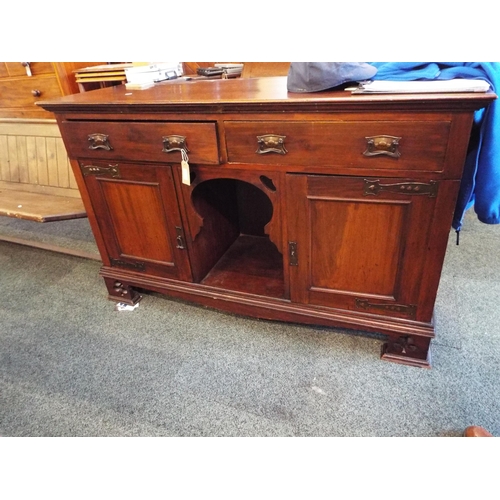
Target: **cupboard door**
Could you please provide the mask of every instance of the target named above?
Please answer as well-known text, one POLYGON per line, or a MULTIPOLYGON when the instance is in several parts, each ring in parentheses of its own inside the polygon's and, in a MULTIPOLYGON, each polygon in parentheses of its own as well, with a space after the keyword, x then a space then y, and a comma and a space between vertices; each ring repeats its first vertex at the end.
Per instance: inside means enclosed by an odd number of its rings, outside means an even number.
POLYGON ((292 300, 296 302, 409 319, 430 321, 419 313, 419 301, 428 309, 428 302, 434 300, 432 289, 427 298, 421 290, 428 249, 428 238, 436 204, 439 183, 412 182, 405 179, 369 179, 335 176, 287 175, 289 257, 292 300))
POLYGON ((167 166, 156 167, 133 164, 109 164, 105 162, 88 162, 81 161, 80 166, 106 248, 111 266, 159 276, 191 281, 191 274, 188 256, 184 241, 184 234, 171 167, 167 166))

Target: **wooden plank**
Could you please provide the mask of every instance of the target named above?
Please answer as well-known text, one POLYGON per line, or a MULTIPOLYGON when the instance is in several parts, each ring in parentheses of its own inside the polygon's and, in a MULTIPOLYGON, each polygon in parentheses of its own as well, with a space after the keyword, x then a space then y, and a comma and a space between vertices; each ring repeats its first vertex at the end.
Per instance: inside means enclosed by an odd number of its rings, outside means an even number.
POLYGON ((8 142, 8 154, 10 166, 10 181, 15 182, 20 182, 20 167, 18 155, 17 145, 17 141, 15 136, 8 136, 7 140, 8 142))
POLYGON ((8 155, 8 141, 6 136, 0 134, 0 180, 10 181, 10 171, 8 155))
POLYGON ((59 186, 57 163, 56 138, 46 138, 46 151, 48 174, 48 184, 51 186, 59 186))
POLYGON ((81 198, 81 196, 78 189, 65 188, 59 187, 47 186, 43 186, 38 184, 22 183, 23 182, 17 183, 0 180, 0 191, 4 189, 9 190, 14 190, 49 195, 66 197, 81 198))
POLYGON ((0 135, 28 136, 55 137, 60 137, 60 134, 57 123, 53 120, 43 119, 45 120, 25 119, 6 119, 2 117, 0 120, 0 135))
POLYGON ((70 197, 56 196, 12 190, 0 190, 0 215, 42 222, 79 218, 86 217, 86 213, 81 199, 70 197))
POLYGON ((25 136, 17 136, 17 155, 19 163, 19 183, 29 183, 29 170, 28 165, 27 142, 25 136))
POLYGON ((71 166, 71 164, 69 158, 66 159, 68 167, 70 184, 69 187, 73 189, 78 190, 78 185, 72 169, 71 166))
POLYGON ((29 177, 29 184, 39 184, 38 179, 37 161, 36 152, 36 144, 35 139, 37 138, 31 136, 27 136, 26 139, 27 161, 29 177))
POLYGON ((64 188, 70 188, 70 167, 68 159, 66 150, 62 139, 57 139, 55 144, 56 150, 57 164, 58 182, 58 186, 64 188))
POLYGON ((46 146, 46 142, 45 137, 35 137, 36 149, 37 166, 38 176, 38 182, 43 185, 50 185, 49 183, 48 166, 47 161, 46 146))

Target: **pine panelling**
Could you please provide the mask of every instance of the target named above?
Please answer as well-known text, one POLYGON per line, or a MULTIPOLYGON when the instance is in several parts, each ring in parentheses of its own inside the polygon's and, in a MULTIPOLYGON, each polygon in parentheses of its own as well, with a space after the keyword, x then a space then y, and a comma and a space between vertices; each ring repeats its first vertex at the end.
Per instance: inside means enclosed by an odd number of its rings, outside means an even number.
POLYGON ((54 191, 62 190, 60 194, 75 195, 79 191, 70 166, 65 147, 56 124, 52 122, 36 122, 4 121, 0 120, 0 182, 7 182, 16 184, 24 184, 25 190, 29 190, 28 184, 37 185, 33 190, 39 192, 41 188, 50 188, 54 191), (63 193, 70 190, 74 192, 63 193))
POLYGON ((38 175, 38 183, 42 185, 50 185, 49 181, 48 168, 48 164, 46 146, 46 137, 35 137, 36 151, 36 159, 38 175))
MULTIPOLYGON (((28 165, 27 148, 27 138, 24 136, 18 136, 16 137, 18 156, 18 160, 20 165, 28 165)), ((29 173, 27 168, 20 168, 20 176, 19 183, 29 183, 29 173)))
MULTIPOLYGON (((74 177, 71 171, 71 168, 67 157, 67 153, 64 145, 62 140, 57 140, 55 144, 57 162, 58 180, 58 186, 65 188, 76 188, 71 185, 70 178, 74 181, 74 177)), ((76 187, 76 180, 74 183, 76 187)))
POLYGON ((46 145, 47 167, 49 179, 48 180, 48 184, 52 186, 58 186, 59 184, 58 180, 59 178, 57 160, 57 151, 55 146, 56 138, 46 138, 46 145))
POLYGON ((15 182, 20 182, 20 167, 18 153, 17 140, 17 136, 7 136, 8 148, 8 154, 10 166, 10 181, 15 182))
POLYGON ((36 138, 29 135, 26 139, 26 143, 27 163, 26 167, 28 171, 29 184, 38 184, 38 172, 36 158, 36 138))
POLYGON ((9 162, 8 147, 8 143, 7 136, 0 135, 0 179, 10 180, 10 171, 9 162))

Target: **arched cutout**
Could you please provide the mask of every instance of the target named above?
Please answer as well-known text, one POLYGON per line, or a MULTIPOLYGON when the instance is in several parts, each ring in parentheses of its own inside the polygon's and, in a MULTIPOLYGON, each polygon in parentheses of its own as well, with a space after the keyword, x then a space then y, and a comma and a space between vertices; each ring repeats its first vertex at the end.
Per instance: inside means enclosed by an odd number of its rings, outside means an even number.
POLYGON ((273 214, 273 206, 272 202, 265 192, 250 183, 234 179, 219 179, 203 181, 194 188, 191 196, 194 209, 206 222, 207 217, 215 217, 219 220, 223 219, 240 234, 259 236, 265 236, 264 229, 271 219, 273 214))
POLYGON ((271 191, 275 192, 276 191, 276 187, 273 182, 270 178, 264 175, 262 175, 261 174, 260 179, 263 185, 271 191))

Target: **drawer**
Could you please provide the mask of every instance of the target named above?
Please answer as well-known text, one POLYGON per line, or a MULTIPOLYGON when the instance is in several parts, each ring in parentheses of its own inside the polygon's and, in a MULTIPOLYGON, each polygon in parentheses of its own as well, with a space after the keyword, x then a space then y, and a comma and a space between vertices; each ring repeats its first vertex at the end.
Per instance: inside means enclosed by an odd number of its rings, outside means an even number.
POLYGON ((225 130, 228 161, 236 163, 251 163, 311 167, 338 166, 352 168, 365 168, 440 171, 443 167, 450 129, 450 121, 417 121, 292 122, 265 121, 253 122, 233 121, 225 123, 225 130))
MULTIPOLYGON (((0 107, 15 108, 34 107, 35 102, 41 100, 49 100, 53 98, 57 98, 62 95, 60 87, 56 76, 29 77, 0 80, 0 107)), ((40 108, 35 108, 42 112, 44 111, 40 108)))
POLYGON ((182 147, 187 147, 190 163, 213 164, 219 164, 219 158, 215 123, 157 122, 135 122, 63 121, 59 126, 70 158, 88 158, 160 162, 165 163, 173 162, 180 163, 182 147))
MULTIPOLYGON (((30 68, 31 74, 34 76, 45 74, 53 74, 55 73, 53 65, 51 62, 30 62, 30 68)), ((21 62, 5 62, 6 66, 8 70, 9 76, 13 77, 22 76, 28 76, 26 68, 21 62)))

